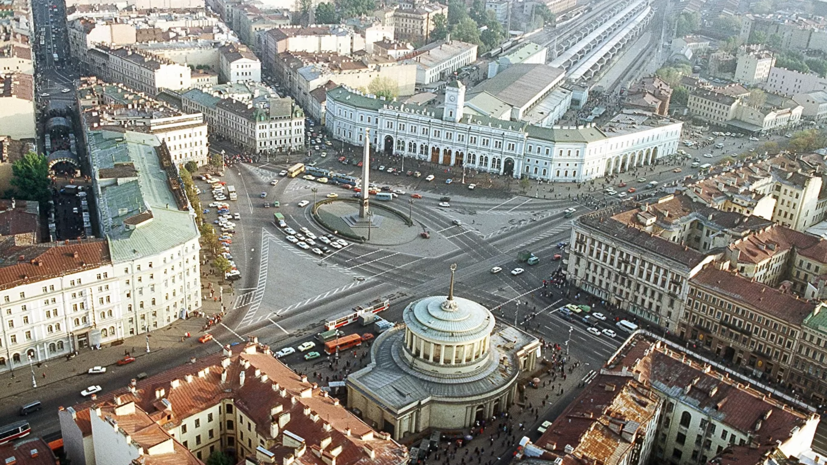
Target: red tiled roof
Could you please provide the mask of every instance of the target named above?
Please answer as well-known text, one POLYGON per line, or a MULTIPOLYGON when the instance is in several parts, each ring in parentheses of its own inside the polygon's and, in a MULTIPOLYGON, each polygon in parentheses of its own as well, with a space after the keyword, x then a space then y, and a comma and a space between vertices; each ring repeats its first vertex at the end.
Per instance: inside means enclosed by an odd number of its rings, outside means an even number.
POLYGON ((0 446, 0 463, 6 464, 12 463, 11 458, 15 458, 14 465, 54 465, 58 463, 57 459, 53 452, 45 441, 38 437, 27 437, 27 438, 0 446))
POLYGON ((34 282, 94 268, 111 263, 108 245, 105 240, 88 240, 59 245, 49 244, 40 244, 28 246, 15 246, 11 240, 0 244, 0 289, 5 289, 23 284, 34 282))

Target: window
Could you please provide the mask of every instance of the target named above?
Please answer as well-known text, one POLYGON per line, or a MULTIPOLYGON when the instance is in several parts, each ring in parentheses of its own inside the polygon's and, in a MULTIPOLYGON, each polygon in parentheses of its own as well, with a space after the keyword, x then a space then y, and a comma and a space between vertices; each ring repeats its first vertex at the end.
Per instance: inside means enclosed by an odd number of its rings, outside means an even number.
POLYGON ((681 417, 680 426, 685 428, 688 427, 691 422, 691 415, 690 413, 685 411, 686 412, 683 412, 681 417))
POLYGON ((196 438, 196 445, 200 445, 201 443, 201 435, 197 435, 196 438))
POLYGON ((200 427, 200 419, 195 419, 195 427, 198 428, 200 427))
POLYGON ((685 444, 686 436, 684 433, 680 432, 679 432, 676 437, 676 441, 678 444, 683 445, 685 444))
POLYGON ((182 424, 181 428, 181 432, 182 434, 186 434, 187 432, 187 426, 186 424, 182 424))
POLYGON ((208 413, 207 420, 208 422, 212 422, 213 420, 213 415, 212 413, 208 413))
POLYGON ((234 424, 233 420, 227 420, 227 430, 234 430, 234 424))
POLYGON ((233 412, 233 405, 228 404, 226 407, 226 413, 228 414, 232 414, 233 412))
POLYGON ((214 437, 214 431, 215 430, 211 429, 208 431, 208 435, 209 439, 213 439, 214 437))

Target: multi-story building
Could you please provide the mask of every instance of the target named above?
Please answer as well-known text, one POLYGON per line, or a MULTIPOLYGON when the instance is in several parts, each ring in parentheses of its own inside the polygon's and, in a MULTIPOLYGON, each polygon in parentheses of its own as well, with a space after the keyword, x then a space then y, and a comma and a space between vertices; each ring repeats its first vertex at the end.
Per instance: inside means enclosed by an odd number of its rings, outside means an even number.
POLYGON ((137 38, 137 31, 133 24, 82 17, 67 22, 67 30, 70 55, 84 64, 88 61, 88 50, 98 44, 104 44, 112 47, 136 44, 137 38))
POLYGON ((822 405, 827 397, 827 350, 825 346, 827 342, 827 313, 822 305, 815 309, 804 320, 800 327, 801 330, 789 368, 789 374, 786 380, 789 387, 800 393, 807 393, 811 401, 815 404, 822 405))
POLYGON ((773 66, 770 71, 766 83, 762 86, 769 92, 784 95, 790 97, 798 94, 821 90, 827 90, 827 80, 813 73, 806 73, 773 66))
POLYGON ((775 94, 766 94, 766 102, 759 104, 755 104, 748 98, 751 93, 738 84, 723 87, 707 89, 703 88, 698 88, 690 92, 687 106, 691 114, 696 117, 720 126, 731 126, 737 130, 755 133, 764 133, 778 128, 795 127, 799 122, 803 111, 803 107, 791 99, 775 94))
POLYGON ((818 90, 813 92, 797 94, 793 96, 793 100, 803 107, 802 116, 808 120, 821 121, 827 118, 827 91, 822 90, 818 90))
POLYGON ((233 96, 228 96, 215 88, 191 89, 181 94, 182 107, 185 112, 203 114, 206 118, 213 134, 220 135, 252 152, 259 153, 298 150, 304 147, 305 134, 304 129, 304 112, 292 99, 279 97, 275 92, 258 92, 264 87, 248 85, 235 87, 240 92, 247 88, 246 101, 240 101, 233 96))
POLYGON ((5 461, 11 465, 55 465, 60 463, 47 442, 42 438, 30 436, 24 439, 14 441, 6 444, 0 447, 0 456, 5 457, 5 461))
POLYGON ((719 211, 680 195, 669 195, 636 208, 623 207, 582 216, 575 221, 572 236, 568 275, 575 285, 603 300, 671 331, 675 331, 681 319, 688 293, 690 279, 720 254, 719 250, 734 241, 771 224, 768 220, 755 217, 745 218, 737 213, 719 211))
POLYGON ((754 385, 745 377, 683 348, 648 335, 639 334, 629 339, 599 372, 597 376, 533 444, 526 436, 517 453, 522 458, 536 458, 534 463, 581 463, 584 458, 626 465, 642 465, 646 463, 669 463, 675 465, 759 463, 762 458, 773 457, 773 463, 795 463, 810 451, 819 419, 812 408, 791 398, 778 399, 768 393, 763 385, 754 385))
POLYGON ((666 82, 655 76, 644 78, 640 81, 632 85, 627 92, 625 106, 639 108, 650 111, 662 116, 668 116, 669 105, 671 100, 672 89, 666 82))
POLYGON ((826 51, 827 47, 825 43, 827 25, 822 18, 812 15, 801 15, 785 13, 762 15, 748 14, 740 17, 741 21, 741 30, 739 36, 741 43, 752 43, 756 37, 756 32, 767 38, 775 35, 781 39, 779 48, 783 49, 804 50, 808 49, 826 51))
POLYGON ((136 93, 119 84, 107 84, 91 78, 81 78, 82 84, 78 89, 78 101, 80 110, 86 122, 87 127, 95 129, 103 127, 125 127, 135 131, 141 131, 156 135, 162 143, 166 143, 173 163, 178 166, 193 160, 199 167, 208 163, 208 127, 201 113, 188 114, 183 113, 142 93, 136 93))
POLYGON ((406 59, 405 63, 411 63, 417 65, 416 78, 416 83, 420 85, 430 84, 448 79, 455 71, 476 61, 477 57, 478 45, 453 40, 451 41, 440 41, 429 44, 414 51, 411 57, 406 59))
POLYGON ((734 76, 734 80, 745 85, 754 85, 758 83, 766 82, 770 74, 770 70, 775 66, 775 56, 769 52, 763 51, 761 52, 740 54, 737 58, 737 62, 734 76))
POLYGON ((250 81, 261 82, 261 63, 257 57, 247 46, 240 44, 228 44, 219 48, 219 76, 222 83, 228 82, 233 83, 243 81, 250 81))
POLYGON ((20 73, 34 75, 34 65, 31 48, 27 45, 15 43, 11 43, 0 47, 0 75, 20 73))
POLYGON ((394 30, 394 39, 398 41, 407 41, 422 44, 429 42, 431 33, 435 26, 433 20, 436 15, 440 14, 447 18, 448 12, 448 7, 439 3, 432 3, 415 0, 411 2, 403 2, 393 8, 377 13, 385 26, 392 26, 394 30))
POLYGON ((509 29, 511 14, 511 2, 506 0, 487 0, 485 3, 485 10, 493 15, 495 20, 502 25, 505 30, 509 29))
POLYGON ((492 78, 498 73, 503 71, 510 66, 518 64, 545 64, 548 49, 532 42, 523 42, 507 52, 498 56, 496 61, 491 61, 488 65, 488 71, 487 78, 492 78))
POLYGON ((734 119, 738 107, 740 102, 740 97, 724 94, 710 90, 703 89, 689 93, 687 107, 691 114, 712 123, 725 124, 734 119))
MULTIPOLYGON (((205 7, 205 0, 165 0, 163 4, 164 8, 181 10, 186 9, 199 9, 203 10, 205 7)), ((126 0, 122 5, 134 7, 139 10, 150 10, 154 8, 159 8, 158 3, 151 0, 126 0)), ((89 5, 104 5, 111 4, 111 0, 69 0, 65 3, 67 9, 74 6, 89 5)))
POLYGON ((360 36, 351 29, 343 26, 335 25, 312 25, 307 27, 293 26, 288 26, 271 29, 261 34, 259 49, 263 57, 263 63, 266 70, 274 70, 277 55, 284 52, 327 53, 334 53, 345 57, 356 51, 364 49, 364 43, 360 36))
POLYGON ((31 74, 19 73, 12 74, 0 74, 0 135, 8 136, 14 139, 36 139, 35 100, 34 95, 34 79, 31 74))
POLYGON ((406 448, 392 440, 388 433, 373 430, 305 376, 300 376, 274 358, 268 347, 254 342, 198 360, 191 364, 168 370, 143 381, 134 380, 127 386, 85 403, 59 410, 59 419, 66 452, 74 463, 155 463, 202 464, 213 451, 235 450, 240 463, 277 463, 285 465, 308 465, 322 463, 341 465, 407 464, 409 460, 406 448))
POLYGON ((109 82, 121 83, 133 89, 155 97, 162 89, 177 90, 191 88, 191 69, 186 65, 177 64, 167 59, 129 48, 110 48, 102 45, 98 45, 88 51, 88 62, 91 73, 109 82))
POLYGON ((449 166, 463 166, 481 171, 517 177, 525 175, 533 179, 553 181, 579 182, 625 171, 635 166, 647 165, 677 150, 682 123, 651 115, 636 117, 624 115, 624 119, 631 118, 631 123, 612 122, 602 130, 595 127, 540 127, 520 121, 507 121, 477 114, 465 108, 465 87, 455 80, 447 86, 444 106, 440 107, 427 104, 403 104, 372 97, 344 87, 333 89, 327 93, 325 125, 335 138, 354 145, 364 145, 364 128, 371 128, 371 144, 378 150, 449 166))

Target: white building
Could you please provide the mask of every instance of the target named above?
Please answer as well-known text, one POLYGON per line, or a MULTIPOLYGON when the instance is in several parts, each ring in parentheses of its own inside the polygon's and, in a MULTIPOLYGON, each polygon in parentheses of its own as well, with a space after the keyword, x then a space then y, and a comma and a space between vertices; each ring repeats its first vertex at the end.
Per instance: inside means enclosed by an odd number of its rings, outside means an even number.
POLYGON ((747 85, 753 85, 757 83, 767 81, 771 69, 775 64, 775 56, 768 52, 760 52, 758 53, 746 53, 738 56, 734 78, 735 81, 747 85))
POLYGON ((817 75, 813 73, 803 73, 796 71, 788 70, 784 68, 772 67, 769 74, 767 81, 764 85, 765 90, 774 93, 788 96, 820 90, 827 90, 827 80, 821 78, 817 75))
POLYGON ((476 61, 478 45, 457 41, 439 41, 427 45, 413 52, 413 57, 405 62, 417 64, 416 83, 422 85, 429 84, 448 79, 453 72, 476 61))
POLYGON ((231 82, 250 81, 261 82, 261 63, 255 54, 244 45, 240 44, 231 44, 220 47, 219 51, 220 55, 219 60, 219 76, 222 83, 231 82))
POLYGON ((512 65, 519 64, 546 64, 547 48, 531 42, 524 42, 513 49, 499 56, 496 61, 491 61, 488 65, 488 79, 492 78, 498 73, 503 71, 512 65))
POLYGON ((28 45, 13 43, 0 46, 0 75, 4 74, 21 73, 34 75, 34 63, 31 49, 28 45))
POLYGON ((595 127, 539 127, 520 121, 506 121, 482 115, 470 115, 465 112, 465 87, 454 81, 446 89, 445 106, 439 106, 393 103, 341 87, 329 91, 327 96, 325 125, 334 137, 353 145, 363 145, 364 129, 371 128, 372 144, 379 150, 448 166, 466 166, 472 169, 517 177, 525 175, 533 179, 549 181, 581 182, 628 170, 635 166, 647 165, 677 151, 682 123, 655 116, 635 114, 626 115, 632 122, 614 122, 602 130, 595 127))
POLYGON ((9 136, 14 139, 36 139, 36 120, 34 90, 34 79, 32 75, 21 73, 0 75, 0 135, 9 136))
POLYGON ((117 82, 139 91, 155 97, 162 89, 177 90, 191 88, 191 70, 188 66, 175 63, 165 58, 126 48, 112 49, 99 45, 88 51, 90 71, 94 74, 109 82, 117 82))
POLYGON ((827 118, 827 91, 822 90, 818 90, 807 93, 795 94, 792 99, 794 100, 803 107, 802 116, 807 119, 812 120, 819 121, 827 118))
POLYGON ((303 111, 291 98, 280 98, 277 94, 265 95, 252 95, 246 103, 226 97, 218 97, 209 90, 191 89, 181 95, 183 110, 187 112, 202 113, 206 118, 213 133, 225 137, 248 150, 259 153, 300 150, 304 147, 305 133, 304 128, 305 116, 303 111))

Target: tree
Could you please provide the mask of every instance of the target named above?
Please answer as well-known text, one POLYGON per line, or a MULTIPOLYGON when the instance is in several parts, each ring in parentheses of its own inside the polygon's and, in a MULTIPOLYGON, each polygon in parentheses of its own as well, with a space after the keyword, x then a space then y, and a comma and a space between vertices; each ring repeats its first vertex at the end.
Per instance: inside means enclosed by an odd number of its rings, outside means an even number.
POLYGON ((224 165, 223 158, 220 154, 212 154, 210 157, 210 165, 217 168, 223 168, 224 165))
POLYGON ((319 3, 316 8, 315 17, 315 22, 318 24, 337 24, 339 21, 336 15, 335 6, 333 3, 319 3))
POLYGON ((359 17, 371 14, 377 9, 374 0, 342 0, 339 4, 342 18, 348 18, 359 17))
POLYGON ((200 226, 201 237, 205 248, 209 250, 213 255, 217 252, 219 245, 218 237, 216 234, 214 227, 211 224, 205 223, 200 226))
POLYGON ((676 26, 676 37, 683 37, 692 33, 698 30, 700 26, 700 17, 698 13, 694 12, 684 12, 679 17, 676 26))
POLYGON ((740 20, 736 17, 727 15, 719 15, 713 22, 713 28, 724 33, 728 36, 734 36, 740 34, 741 24, 740 20))
POLYGON ((449 25, 453 25, 458 23, 469 16, 466 8, 465 3, 460 0, 451 0, 448 4, 448 15, 447 20, 449 25))
POLYGON ((683 76, 690 75, 692 72, 691 66, 684 64, 678 64, 671 66, 666 66, 659 69, 654 74, 675 89, 678 86, 683 76))
POLYGON ((814 58, 810 59, 806 59, 805 64, 814 72, 821 76, 822 78, 827 76, 827 60, 822 59, 818 58, 814 58))
POLYGON ((312 7, 312 0, 299 0, 299 23, 304 25, 309 24, 310 20, 310 14, 312 7))
POLYGON ((732 157, 730 156, 726 156, 722 158, 716 163, 716 165, 723 166, 727 166, 735 163, 736 160, 732 157))
POLYGON ((453 26, 451 34, 453 39, 478 45, 483 45, 480 39, 480 35, 477 23, 472 18, 465 18, 459 23, 453 26))
POLYGON ((485 24, 488 20, 488 12, 485 7, 485 2, 482 0, 473 0, 469 13, 470 18, 474 21, 479 25, 485 24))
POLYGON ((378 97, 385 97, 386 100, 392 100, 398 96, 398 87, 395 81, 387 77, 375 77, 368 86, 368 92, 377 96, 378 97))
POLYGON ((810 68, 804 61, 803 56, 793 52, 788 52, 776 57, 776 67, 783 68, 794 71, 798 71, 802 73, 810 73, 810 68))
POLYGON ((689 92, 687 88, 683 86, 679 86, 674 89, 672 93, 670 102, 673 103, 684 106, 688 105, 688 100, 689 92))
POLYGON ((810 152, 827 146, 827 137, 816 129, 807 129, 809 130, 798 131, 793 134, 788 143, 788 150, 794 153, 801 153, 810 152))
POLYGON ((773 50, 778 51, 782 48, 782 37, 778 34, 771 34, 767 39, 766 45, 773 50))
POLYGON ((232 465, 232 461, 221 451, 214 451, 208 458, 205 465, 232 465))
POLYGON ((527 176, 524 176, 520 179, 519 184, 520 182, 520 187, 525 193, 530 187, 530 180, 527 176))
POLYGON ((767 44, 767 38, 766 34, 762 31, 753 31, 750 36, 748 42, 750 44, 767 44))
POLYGON ((739 46, 742 45, 739 36, 730 36, 727 40, 720 44, 719 49, 728 53, 732 53, 736 51, 739 46))
POLYGON ((232 266, 228 259, 222 256, 217 256, 213 261, 213 265, 219 273, 223 276, 224 274, 232 269, 232 266))
POLYGON ((762 107, 766 103, 767 95, 763 90, 755 88, 757 89, 751 89, 749 93, 749 97, 747 99, 747 103, 751 106, 758 108, 762 107))
POLYGON ((778 143, 774 141, 768 141, 760 145, 757 150, 758 152, 762 153, 766 152, 767 154, 774 155, 780 152, 780 148, 778 143))
POLYGON ((503 29, 501 24, 493 18, 493 12, 491 16, 492 16, 487 24, 487 28, 480 34, 480 39, 483 44, 484 51, 490 50, 497 47, 503 40, 505 36, 505 32, 503 29))
POLYGON ((198 171, 198 167, 197 163, 193 161, 188 161, 184 166, 186 170, 190 173, 194 173, 198 171))
POLYGON ((12 169, 13 177, 11 181, 12 186, 16 188, 13 193, 15 198, 37 200, 42 206, 51 198, 48 162, 45 156, 30 152, 20 159, 14 162, 12 169))
POLYGON ((544 24, 550 25, 556 23, 556 16, 551 12, 546 4, 542 3, 535 3, 534 8, 534 16, 542 18, 544 24))
POLYGON ((750 7, 750 9, 753 14, 767 14, 772 12, 773 6, 771 2, 766 0, 764 0, 754 3, 750 7))
POLYGON ((448 29, 447 22, 445 16, 438 12, 432 19, 433 25, 434 23, 434 28, 431 33, 430 37, 435 40, 442 40, 446 38, 448 33, 448 29))

